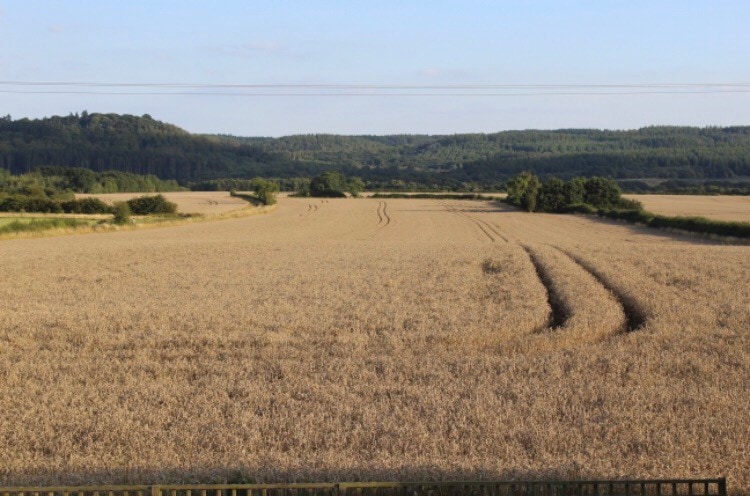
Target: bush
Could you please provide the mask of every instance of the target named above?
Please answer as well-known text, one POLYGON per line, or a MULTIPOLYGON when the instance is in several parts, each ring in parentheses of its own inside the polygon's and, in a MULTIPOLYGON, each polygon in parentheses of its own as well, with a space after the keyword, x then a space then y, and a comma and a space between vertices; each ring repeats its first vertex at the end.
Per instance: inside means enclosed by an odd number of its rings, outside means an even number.
POLYGON ((309 195, 315 197, 331 197, 335 198, 340 197, 346 197, 345 191, 348 187, 348 186, 345 176, 336 172, 325 172, 311 179, 309 187, 309 195))
POLYGON ((118 202, 114 204, 113 211, 114 212, 113 223, 120 225, 130 223, 131 210, 127 202, 118 202))
POLYGON ((51 213, 58 213, 62 211, 59 204, 51 199, 40 197, 30 197, 22 195, 13 195, 3 198, 0 202, 0 211, 9 212, 28 212, 51 213))
POLYGON ((277 183, 260 178, 256 178, 251 181, 253 192, 254 190, 255 195, 260 202, 266 205, 272 205, 276 203, 275 193, 279 191, 279 188, 277 183))
POLYGON ((81 199, 77 199, 65 201, 60 203, 62 211, 66 213, 87 214, 107 214, 112 213, 112 209, 108 204, 97 198, 85 198, 81 199))
POLYGON ((57 202, 47 198, 40 198, 32 197, 26 199, 25 210, 27 212, 52 213, 58 213, 62 212, 62 210, 57 202))
POLYGON ((174 202, 169 202, 162 194, 152 196, 141 196, 127 201, 127 204, 132 214, 137 215, 170 214, 175 214, 177 211, 177 206, 174 202))

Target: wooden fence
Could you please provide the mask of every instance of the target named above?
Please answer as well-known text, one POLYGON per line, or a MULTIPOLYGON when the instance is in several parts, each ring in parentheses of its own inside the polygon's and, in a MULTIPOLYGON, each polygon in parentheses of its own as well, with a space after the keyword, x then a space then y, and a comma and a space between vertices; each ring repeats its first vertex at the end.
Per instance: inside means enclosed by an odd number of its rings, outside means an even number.
POLYGON ((630 480, 545 481, 459 482, 310 483, 286 484, 169 485, 50 487, 0 487, 0 496, 304 496, 475 496, 727 496, 726 478, 714 479, 630 480))

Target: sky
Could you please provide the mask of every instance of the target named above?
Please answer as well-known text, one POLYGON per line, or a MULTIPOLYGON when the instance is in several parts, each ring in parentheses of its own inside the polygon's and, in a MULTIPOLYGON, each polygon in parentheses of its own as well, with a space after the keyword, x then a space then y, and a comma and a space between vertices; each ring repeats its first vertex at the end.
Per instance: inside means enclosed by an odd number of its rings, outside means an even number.
MULTIPOLYGON (((747 84, 750 92, 750 1, 636 0, 498 0, 494 1, 348 0, 264 1, 110 0, 0 0, 0 82, 59 82, 304 85, 319 84, 408 85, 412 86, 706 83, 747 84)), ((380 90, 241 89, 24 86, 0 84, 0 114, 15 118, 70 114, 83 111, 146 114, 193 132, 259 136, 275 136, 305 133, 369 134, 494 132, 511 129, 601 128, 628 129, 651 125, 750 125, 750 93, 540 95, 538 90, 481 89, 485 96, 466 96, 454 89, 380 90), (85 91, 80 94, 42 93, 10 93, 6 91, 85 91), (405 93, 450 93, 450 96, 399 96, 405 93), (341 97, 341 93, 381 93, 341 97), (146 92, 183 94, 137 95, 146 92)))

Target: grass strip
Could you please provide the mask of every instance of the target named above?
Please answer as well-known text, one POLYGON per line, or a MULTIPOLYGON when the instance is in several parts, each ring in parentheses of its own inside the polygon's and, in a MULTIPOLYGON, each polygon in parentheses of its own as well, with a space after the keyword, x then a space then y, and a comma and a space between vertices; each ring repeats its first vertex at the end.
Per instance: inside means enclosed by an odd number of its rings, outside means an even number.
POLYGON ((0 234, 27 232, 38 232, 53 229, 75 229, 84 226, 89 226, 91 222, 79 219, 57 218, 50 218, 48 219, 33 219, 28 221, 22 220, 14 220, 4 225, 0 226, 0 234))

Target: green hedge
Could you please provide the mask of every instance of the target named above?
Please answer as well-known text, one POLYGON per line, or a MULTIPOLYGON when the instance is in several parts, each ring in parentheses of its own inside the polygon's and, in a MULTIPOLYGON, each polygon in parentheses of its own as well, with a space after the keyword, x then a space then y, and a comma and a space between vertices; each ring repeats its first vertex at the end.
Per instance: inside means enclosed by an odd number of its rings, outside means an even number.
POLYGON ((52 213, 73 213, 96 214, 108 214, 112 213, 112 207, 97 198, 88 198, 63 201, 58 201, 47 198, 21 195, 13 195, 0 199, 0 211, 7 212, 52 213))
POLYGON ((713 220, 702 217, 665 216, 642 210, 597 209, 588 205, 574 205, 567 211, 596 215, 608 218, 642 224, 651 227, 677 229, 695 233, 744 238, 750 238, 750 222, 740 222, 713 220))
POLYGON ((174 203, 167 200, 162 194, 152 196, 142 196, 126 201, 133 215, 171 214, 175 214, 177 211, 177 205, 174 203))

